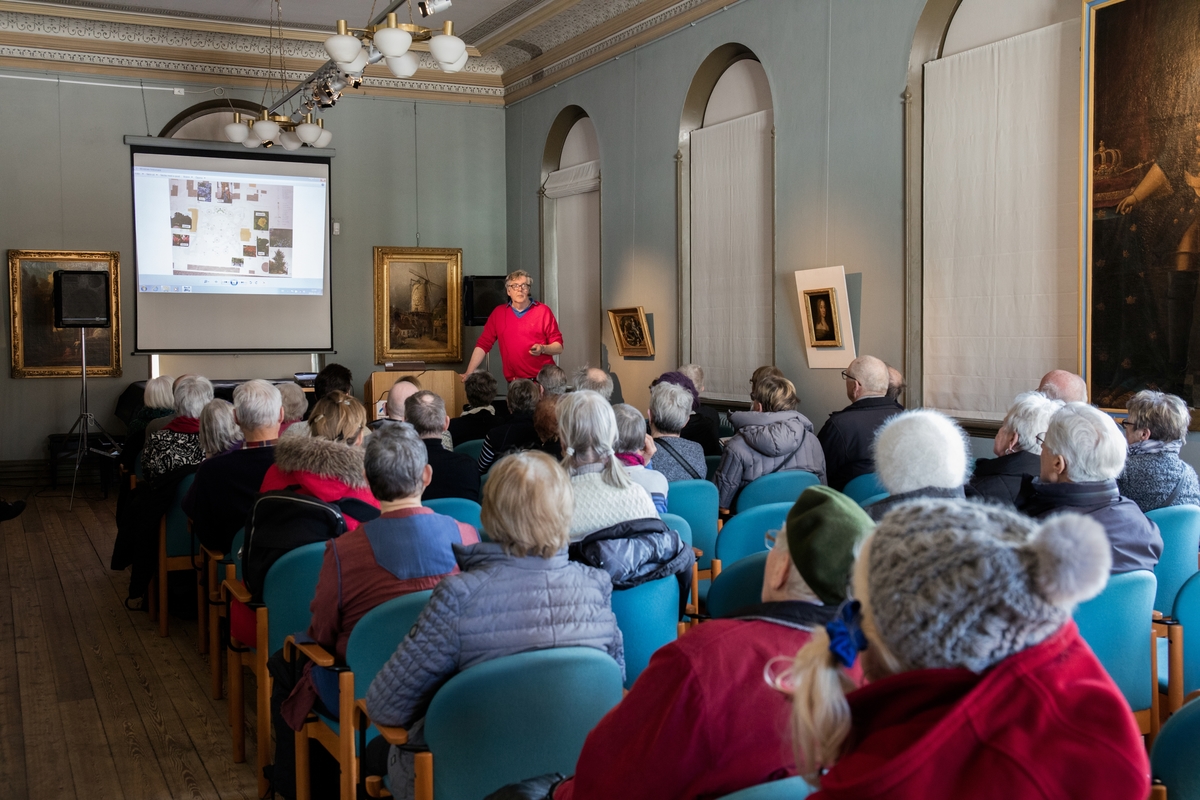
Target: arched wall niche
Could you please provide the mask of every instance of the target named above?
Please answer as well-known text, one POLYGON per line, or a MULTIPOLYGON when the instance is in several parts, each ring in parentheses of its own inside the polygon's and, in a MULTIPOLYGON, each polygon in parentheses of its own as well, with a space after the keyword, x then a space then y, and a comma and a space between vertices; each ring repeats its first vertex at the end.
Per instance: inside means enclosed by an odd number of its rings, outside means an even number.
POLYGON ((256 103, 237 99, 222 99, 204 102, 191 106, 170 120, 159 133, 159 137, 197 140, 226 141, 223 130, 225 125, 234 121, 234 113, 241 113, 245 117, 257 117, 264 107, 256 103))

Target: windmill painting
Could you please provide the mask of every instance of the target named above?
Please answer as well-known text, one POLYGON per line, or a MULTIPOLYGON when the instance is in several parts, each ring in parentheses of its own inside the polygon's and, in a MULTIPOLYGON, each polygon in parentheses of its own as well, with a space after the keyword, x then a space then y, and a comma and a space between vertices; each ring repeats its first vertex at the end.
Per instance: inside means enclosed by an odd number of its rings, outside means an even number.
POLYGON ((422 360, 428 363, 451 363, 461 361, 461 250, 453 249, 375 247, 375 299, 376 363, 397 360, 422 360))

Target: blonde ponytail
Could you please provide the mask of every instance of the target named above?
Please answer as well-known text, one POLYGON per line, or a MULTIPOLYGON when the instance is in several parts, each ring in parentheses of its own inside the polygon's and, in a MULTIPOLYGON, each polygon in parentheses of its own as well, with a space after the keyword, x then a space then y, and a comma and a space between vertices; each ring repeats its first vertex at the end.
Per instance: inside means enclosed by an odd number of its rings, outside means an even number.
POLYGON ((830 650, 830 639, 824 627, 814 630, 810 640, 797 654, 791 668, 789 681, 793 688, 791 724, 794 751, 798 772, 813 786, 819 785, 819 776, 822 770, 831 766, 838 758, 851 727, 851 713, 845 694, 856 686, 842 668, 837 656, 830 650))

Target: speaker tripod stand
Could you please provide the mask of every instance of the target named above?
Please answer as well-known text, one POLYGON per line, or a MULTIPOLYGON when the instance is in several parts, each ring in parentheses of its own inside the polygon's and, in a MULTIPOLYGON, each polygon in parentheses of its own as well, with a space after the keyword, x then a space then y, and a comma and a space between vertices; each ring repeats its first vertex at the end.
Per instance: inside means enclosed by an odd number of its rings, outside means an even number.
POLYGON ((89 411, 86 372, 87 368, 86 349, 86 328, 80 327, 81 377, 80 413, 67 435, 66 439, 69 443, 70 436, 79 430, 79 438, 69 503, 69 511, 73 506, 73 499, 80 467, 88 451, 107 458, 119 457, 121 453, 121 448, 89 411), (98 432, 97 447, 91 446, 91 433, 93 426, 98 432))

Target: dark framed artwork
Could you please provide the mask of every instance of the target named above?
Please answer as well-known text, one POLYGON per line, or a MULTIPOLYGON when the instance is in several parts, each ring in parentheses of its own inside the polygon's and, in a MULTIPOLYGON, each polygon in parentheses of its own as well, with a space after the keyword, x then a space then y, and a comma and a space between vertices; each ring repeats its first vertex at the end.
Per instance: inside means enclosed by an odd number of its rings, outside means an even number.
POLYGON ((1083 301, 1081 361, 1094 403, 1108 410, 1123 410, 1132 394, 1146 388, 1178 394, 1194 409, 1200 406, 1200 184, 1200 5, 1192 0, 1085 0, 1082 87, 1081 297, 1083 301))
POLYGON ((836 289, 831 287, 803 291, 805 317, 807 321, 808 344, 813 347, 842 347, 842 334, 837 313, 836 289))
POLYGON ((643 306, 614 309, 607 310, 619 357, 646 357, 654 355, 654 348, 643 306))
POLYGON ((8 250, 11 329, 11 377, 16 378, 79 377, 81 373, 81 333, 87 337, 87 375, 95 377, 114 377, 122 375, 120 336, 120 286, 119 253, 115 251, 54 251, 8 250), (53 275, 56 270, 86 270, 103 271, 109 273, 111 325, 106 328, 58 328, 54 327, 53 275))
POLYGON ((389 361, 424 361, 430 363, 454 363, 462 360, 461 330, 462 326, 462 249, 374 247, 375 357, 377 365, 389 361))

